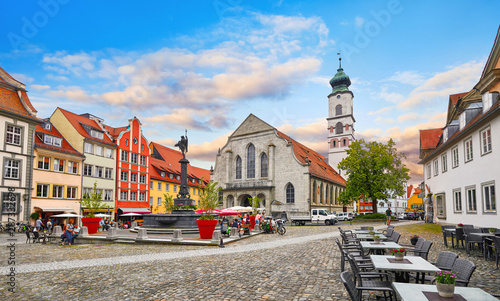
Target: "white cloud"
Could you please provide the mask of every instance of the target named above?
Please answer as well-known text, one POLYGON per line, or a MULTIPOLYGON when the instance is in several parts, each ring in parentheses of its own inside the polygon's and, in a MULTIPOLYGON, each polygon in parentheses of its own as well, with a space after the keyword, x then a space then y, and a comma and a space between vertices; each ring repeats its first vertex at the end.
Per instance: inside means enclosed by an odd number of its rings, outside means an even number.
POLYGON ((51 74, 47 74, 46 77, 48 79, 56 81, 69 81, 69 78, 65 76, 60 76, 51 74))
POLYGON ((65 51, 59 51, 52 55, 46 54, 43 59, 43 62, 49 64, 53 64, 61 66, 67 69, 73 73, 77 75, 82 75, 86 72, 94 70, 95 66, 96 58, 94 55, 82 52, 77 54, 69 54, 65 51))
POLYGON ((417 86, 422 84, 425 82, 425 78, 423 75, 413 71, 399 71, 394 74, 394 75, 387 79, 387 81, 395 81, 400 83, 412 85, 417 86))
POLYGON ((85 102, 92 101, 97 99, 97 95, 90 95, 80 87, 76 86, 59 86, 58 89, 60 90, 50 90, 45 92, 44 95, 50 97, 59 98, 63 98, 85 102))
POLYGON ((358 17, 355 18, 354 22, 356 27, 361 28, 365 21, 364 18, 358 16, 358 17))
POLYGON ((50 89, 50 86, 48 85, 43 85, 33 84, 28 87, 31 88, 37 91, 40 91, 50 89))

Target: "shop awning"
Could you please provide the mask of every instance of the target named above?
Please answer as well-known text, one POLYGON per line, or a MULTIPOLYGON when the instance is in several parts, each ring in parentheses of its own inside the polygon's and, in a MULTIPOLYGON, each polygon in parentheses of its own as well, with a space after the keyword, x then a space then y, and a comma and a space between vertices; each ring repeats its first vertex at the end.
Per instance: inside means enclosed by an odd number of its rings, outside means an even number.
MULTIPOLYGON (((106 208, 102 208, 104 209, 100 209, 93 211, 96 212, 100 212, 107 213, 108 211, 108 209, 106 208)), ((90 210, 86 208, 82 208, 84 212, 89 212, 90 210)), ((112 213, 114 212, 114 208, 109 208, 109 212, 112 213)))
POLYGON ((74 209, 73 208, 63 207, 57 207, 39 206, 34 206, 34 209, 38 209, 43 211, 46 212, 61 212, 74 211, 74 209))
POLYGON ((149 209, 150 208, 137 208, 125 207, 124 207, 117 208, 123 212, 123 214, 130 213, 145 214, 149 214, 151 213, 149 209))

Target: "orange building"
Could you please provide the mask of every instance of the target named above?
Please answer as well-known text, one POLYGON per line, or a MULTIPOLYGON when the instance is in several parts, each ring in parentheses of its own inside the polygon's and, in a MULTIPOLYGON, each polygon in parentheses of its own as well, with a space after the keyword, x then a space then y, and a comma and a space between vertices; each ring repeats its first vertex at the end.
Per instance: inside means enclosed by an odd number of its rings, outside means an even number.
POLYGON ((150 156, 147 139, 143 135, 140 121, 135 117, 129 120, 129 125, 123 127, 115 128, 105 125, 104 128, 112 138, 114 143, 118 146, 116 161, 116 183, 115 206, 115 213, 119 216, 126 213, 131 213, 148 214, 152 212, 149 203, 149 164, 150 156))

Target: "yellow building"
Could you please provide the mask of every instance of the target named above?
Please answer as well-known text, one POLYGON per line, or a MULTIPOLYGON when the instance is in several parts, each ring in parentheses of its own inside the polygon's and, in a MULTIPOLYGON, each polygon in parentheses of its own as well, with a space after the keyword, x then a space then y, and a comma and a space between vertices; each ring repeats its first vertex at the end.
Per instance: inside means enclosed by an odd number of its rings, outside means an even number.
POLYGON ((418 188, 415 188, 412 194, 408 199, 407 202, 407 206, 406 211, 420 211, 424 210, 423 200, 424 199, 419 197, 419 194, 422 193, 422 190, 418 188))
POLYGON ((83 154, 77 151, 70 145, 53 125, 48 120, 42 125, 38 125, 35 130, 34 149, 33 189, 32 194, 32 203, 31 212, 37 212, 41 215, 43 220, 47 221, 51 215, 67 212, 79 213, 82 191, 81 187, 82 179, 82 163, 84 158, 83 154))
MULTIPOLYGON (((179 161, 182 157, 181 152, 161 145, 153 142, 149 145, 151 150, 150 171, 150 205, 153 209, 153 213, 165 213, 166 209, 164 206, 164 195, 171 196, 176 198, 180 188, 180 183, 181 167, 179 161)), ((208 170, 192 166, 188 164, 187 172, 190 197, 194 200, 196 205, 198 205, 200 194, 204 192, 199 189, 199 184, 202 179, 202 189, 210 179, 210 171, 208 170)))

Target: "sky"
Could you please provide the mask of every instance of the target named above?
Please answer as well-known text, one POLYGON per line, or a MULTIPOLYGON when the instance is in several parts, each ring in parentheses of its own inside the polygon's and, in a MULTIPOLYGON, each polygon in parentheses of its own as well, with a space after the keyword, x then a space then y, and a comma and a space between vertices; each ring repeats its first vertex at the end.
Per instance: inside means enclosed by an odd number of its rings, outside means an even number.
POLYGON ((449 95, 471 90, 478 81, 492 47, 498 28, 500 1, 413 1, 409 0, 359 1, 216 0, 200 1, 89 1, 54 0, 24 1, 5 0, 0 13, 0 66, 27 86, 28 94, 40 118, 48 118, 58 106, 78 114, 87 113, 102 117, 109 126, 125 126, 134 115, 140 119, 146 139, 172 147, 187 128, 190 143, 188 157, 193 165, 208 168, 214 164, 217 150, 223 147, 228 137, 251 112, 255 115, 300 142, 324 155, 328 153, 327 134, 328 96, 331 91, 329 82, 339 67, 338 52, 342 54, 342 67, 353 83, 349 88, 354 94, 355 138, 385 142, 392 137, 398 150, 406 155, 405 163, 410 169, 411 185, 423 181, 423 168, 418 164, 419 129, 444 127, 449 95))

